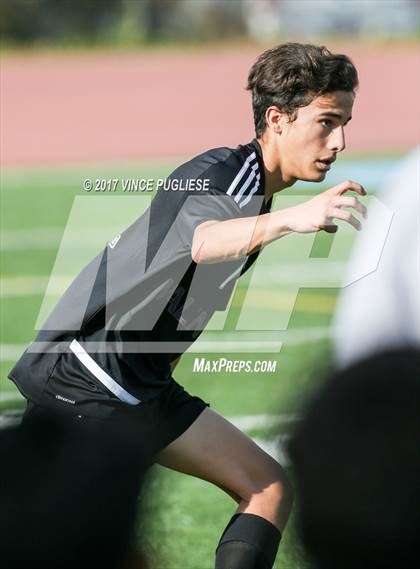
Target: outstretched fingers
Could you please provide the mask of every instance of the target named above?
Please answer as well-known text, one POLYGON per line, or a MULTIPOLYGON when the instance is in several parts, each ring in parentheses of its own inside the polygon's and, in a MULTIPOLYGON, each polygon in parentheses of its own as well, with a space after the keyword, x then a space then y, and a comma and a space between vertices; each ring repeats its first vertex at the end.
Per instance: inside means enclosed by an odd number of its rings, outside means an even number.
POLYGON ((365 205, 360 202, 356 196, 344 196, 340 195, 333 199, 333 205, 338 208, 345 207, 350 207, 354 209, 359 213, 366 219, 367 217, 367 209, 365 205))
POLYGON ((343 220, 347 222, 351 225, 358 231, 362 230, 362 226, 359 220, 352 214, 348 211, 344 210, 341 210, 341 209, 337 207, 333 209, 332 213, 332 217, 338 219, 343 220))
MULTIPOLYGON (((366 196, 366 192, 362 185, 359 184, 350 180, 341 183, 327 191, 331 197, 328 215, 332 223, 333 219, 345 220, 359 232, 362 228, 361 222, 349 211, 340 208, 352 208, 364 218, 367 218, 367 209, 356 196, 346 195, 342 195, 346 192, 353 191, 362 196, 366 196)), ((331 233, 337 231, 336 226, 329 224, 323 227, 324 230, 331 233)))
POLYGON ((348 191, 354 191, 361 195, 361 196, 365 196, 367 193, 363 186, 357 183, 350 180, 347 180, 330 189, 329 192, 335 195, 341 195, 348 191))

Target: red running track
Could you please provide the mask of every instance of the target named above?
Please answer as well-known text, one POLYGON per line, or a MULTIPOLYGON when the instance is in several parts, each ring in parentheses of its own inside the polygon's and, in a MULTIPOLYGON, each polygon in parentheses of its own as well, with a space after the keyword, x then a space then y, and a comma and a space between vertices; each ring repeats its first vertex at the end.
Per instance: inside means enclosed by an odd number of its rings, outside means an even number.
MULTIPOLYGON (((249 96, 244 88, 248 70, 261 49, 254 46, 183 52, 160 52, 15 55, 3 58, 1 64, 1 161, 6 166, 64 164, 109 160, 138 160, 193 155, 213 146, 233 146, 254 136, 249 96)), ((333 51, 342 51, 352 57, 359 71, 361 85, 354 109, 354 119, 347 128, 347 146, 349 151, 368 152, 398 151, 407 149, 419 141, 420 62, 416 46, 381 47, 339 46, 333 51)))

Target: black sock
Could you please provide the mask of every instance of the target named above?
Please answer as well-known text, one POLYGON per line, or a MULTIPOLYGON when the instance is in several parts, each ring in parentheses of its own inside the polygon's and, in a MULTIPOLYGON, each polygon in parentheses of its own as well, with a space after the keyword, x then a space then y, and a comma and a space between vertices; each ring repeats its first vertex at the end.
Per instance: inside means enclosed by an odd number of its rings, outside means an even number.
POLYGON ((222 535, 216 551, 216 569, 272 569, 277 552, 281 536, 279 530, 271 523, 267 520, 259 516, 252 514, 235 514, 230 521, 222 535))

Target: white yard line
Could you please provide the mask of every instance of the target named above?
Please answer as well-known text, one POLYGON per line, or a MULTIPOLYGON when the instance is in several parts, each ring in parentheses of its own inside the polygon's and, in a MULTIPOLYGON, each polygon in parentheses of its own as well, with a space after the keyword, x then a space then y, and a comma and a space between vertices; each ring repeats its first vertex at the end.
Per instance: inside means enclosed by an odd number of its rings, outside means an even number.
POLYGON ((51 277, 45 276, 15 276, 0 278, 0 298, 10 298, 35 295, 45 295, 48 286, 48 293, 51 295, 61 296, 73 279, 72 277, 58 276, 51 277))
POLYGON ((280 425, 295 423, 300 417, 296 414, 286 414, 274 415, 248 415, 227 417, 227 420, 241 430, 247 431, 252 429, 261 428, 269 428, 276 427, 280 425))
MULTIPOLYGON (((187 353, 200 353, 220 354, 224 355, 230 353, 278 353, 284 343, 280 341, 260 341, 243 341, 239 340, 235 341, 229 340, 207 341, 203 340, 203 341, 198 340, 188 349, 187 353)), ((220 334, 223 338, 223 333, 220 334)))
MULTIPOLYGON (((5 251, 48 250, 56 250, 59 246, 64 235, 65 230, 65 226, 61 227, 44 227, 28 229, 16 229, 2 230, 0 233, 0 250, 5 251)), ((93 244, 101 246, 105 246, 106 242, 100 232, 91 229, 81 228, 80 232, 73 230, 71 235, 71 239, 66 240, 65 245, 66 249, 81 249, 86 248, 86 242, 91 248, 93 244)))
MULTIPOLYGON (((254 294, 260 303, 266 298, 265 304, 276 307, 280 301, 280 307, 288 306, 295 298, 295 294, 299 288, 298 282, 307 287, 309 286, 320 287, 319 282, 311 284, 305 276, 310 274, 308 270, 292 272, 287 263, 281 267, 288 276, 288 282, 286 283, 278 268, 274 269, 266 268, 267 278, 261 277, 252 281, 252 285, 247 294, 247 303, 255 304, 254 294), (296 291, 283 288, 287 285, 295 287, 296 291), (278 275, 277 280, 274 275, 278 275)), ((68 285, 73 281, 78 271, 77 269, 75 273, 43 275, 23 275, 5 276, 0 279, 0 297, 13 297, 31 295, 44 295, 47 291, 48 284, 48 294, 63 294, 68 285)), ((340 280, 338 276, 344 273, 344 264, 343 268, 336 272, 336 276, 322 282, 322 288, 336 287, 340 286, 340 280)), ((312 297, 318 304, 325 299, 317 295, 310 295, 306 292, 306 297, 312 297)), ((315 271, 311 268, 311 274, 316 276, 315 271)), ((326 299, 331 302, 331 296, 326 299)))
POLYGON ((57 247, 63 234, 64 227, 60 227, 48 227, 25 229, 16 229, 2 230, 0 233, 0 247, 2 251, 32 250, 37 249, 41 250, 48 249, 53 249, 57 247))
MULTIPOLYGON (((229 417, 228 420, 241 430, 246 432, 254 428, 258 428, 265 427, 269 428, 296 422, 299 417, 295 414, 282 414, 280 415, 254 415, 229 417)), ((285 466, 289 465, 290 461, 287 455, 286 448, 289 438, 289 434, 283 434, 270 438, 252 437, 253 441, 268 454, 281 464, 285 466)), ((17 411, 12 413, 0 414, 0 428, 8 427, 19 424, 21 415, 21 411, 17 411)), ((22 399, 22 396, 17 393, 3 394, 0 393, 0 402, 16 402, 22 399)))
POLYGON ((28 346, 25 344, 0 344, 0 362, 12 362, 17 360, 21 356, 23 352, 28 346))
MULTIPOLYGON (((318 340, 330 338, 332 331, 330 327, 323 326, 321 327, 311 327, 272 331, 253 331, 241 330, 228 332, 222 331, 204 331, 202 339, 197 340, 192 346, 203 346, 203 348, 219 345, 228 346, 230 342, 243 343, 250 341, 256 344, 264 345, 269 342, 276 343, 287 343, 287 345, 297 345, 318 340)), ((199 348, 190 351, 200 352, 199 348)), ((228 351, 221 348, 221 353, 228 351)))
POLYGON ((0 393, 0 403, 5 402, 9 402, 20 401, 24 397, 17 392, 15 393, 0 393))
POLYGON ((279 463, 283 466, 287 466, 290 464, 290 460, 287 454, 286 447, 287 449, 287 443, 289 439, 289 435, 280 435, 271 439, 265 439, 257 437, 251 439, 256 443, 256 444, 279 463))

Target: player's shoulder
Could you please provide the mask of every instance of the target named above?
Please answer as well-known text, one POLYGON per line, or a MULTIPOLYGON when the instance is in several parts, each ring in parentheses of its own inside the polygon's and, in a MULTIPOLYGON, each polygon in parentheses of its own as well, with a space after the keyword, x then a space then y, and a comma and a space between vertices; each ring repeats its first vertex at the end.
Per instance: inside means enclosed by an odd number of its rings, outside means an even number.
POLYGON ((210 149, 196 156, 175 170, 170 177, 193 178, 206 178, 210 180, 210 186, 233 196, 246 189, 254 189, 259 187, 262 174, 262 162, 261 151, 257 141, 253 140, 247 144, 240 144, 234 148, 228 147, 218 147, 210 149))
POLYGON ((203 174, 210 174, 220 172, 226 175, 230 173, 234 174, 242 167, 244 163, 257 163, 257 156, 256 141, 251 141, 250 143, 233 147, 220 147, 212 148, 192 158, 186 165, 191 165, 203 171, 203 174))

